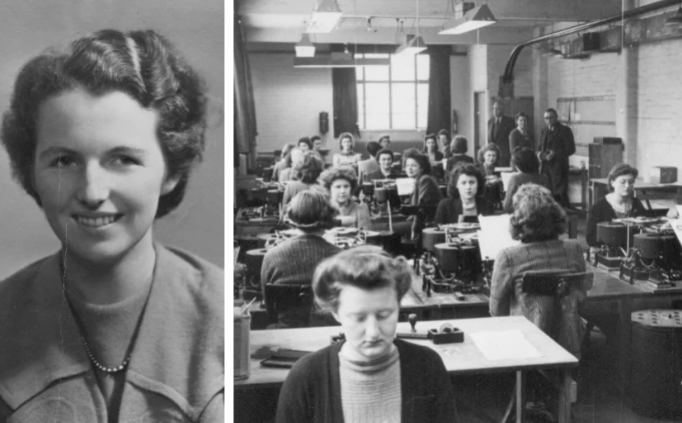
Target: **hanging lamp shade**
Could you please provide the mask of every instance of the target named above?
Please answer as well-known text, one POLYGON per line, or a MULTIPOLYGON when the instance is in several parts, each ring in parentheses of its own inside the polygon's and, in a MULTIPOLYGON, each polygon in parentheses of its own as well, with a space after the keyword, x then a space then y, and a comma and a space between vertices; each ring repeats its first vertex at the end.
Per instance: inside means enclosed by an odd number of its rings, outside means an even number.
POLYGON ((310 37, 307 33, 303 33, 301 39, 295 46, 296 53, 296 57, 314 57, 316 48, 312 42, 311 43, 310 37))
POLYGON ((322 0, 313 12, 306 32, 311 33, 330 33, 337 25, 342 16, 342 13, 336 1, 337 0, 322 0))
POLYGON ((439 35, 461 34, 497 23, 496 19, 486 4, 474 8, 465 13, 461 18, 454 18, 448 21, 444 25, 444 29, 439 32, 439 35))

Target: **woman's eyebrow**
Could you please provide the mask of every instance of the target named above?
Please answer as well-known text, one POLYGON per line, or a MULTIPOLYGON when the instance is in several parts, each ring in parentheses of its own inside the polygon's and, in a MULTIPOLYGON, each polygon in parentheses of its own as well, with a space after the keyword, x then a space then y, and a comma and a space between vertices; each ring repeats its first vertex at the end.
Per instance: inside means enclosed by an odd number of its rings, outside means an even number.
POLYGON ((108 152, 113 154, 118 153, 123 153, 132 154, 140 156, 145 156, 149 155, 147 150, 133 147, 120 146, 112 149, 108 152))
POLYGON ((55 155, 62 154, 77 154, 74 150, 64 147, 49 147, 41 152, 38 157, 41 160, 45 160, 45 159, 55 155))

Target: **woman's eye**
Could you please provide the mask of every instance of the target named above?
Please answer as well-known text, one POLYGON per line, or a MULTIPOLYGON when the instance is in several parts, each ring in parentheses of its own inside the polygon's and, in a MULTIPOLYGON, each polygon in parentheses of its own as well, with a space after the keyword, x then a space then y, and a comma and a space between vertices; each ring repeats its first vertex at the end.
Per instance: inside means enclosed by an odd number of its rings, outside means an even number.
POLYGON ((139 164, 139 161, 132 157, 123 155, 121 156, 116 156, 112 159, 112 163, 114 164, 123 165, 135 165, 139 164))
POLYGON ((57 156, 51 163, 51 165, 59 167, 67 167, 72 166, 76 164, 76 161, 70 157, 66 156, 57 156))

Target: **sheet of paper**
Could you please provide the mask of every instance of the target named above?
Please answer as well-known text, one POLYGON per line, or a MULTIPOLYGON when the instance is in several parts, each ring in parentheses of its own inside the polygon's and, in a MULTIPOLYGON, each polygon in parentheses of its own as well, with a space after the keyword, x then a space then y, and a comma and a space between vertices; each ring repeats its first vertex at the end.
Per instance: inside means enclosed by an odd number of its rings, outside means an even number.
POLYGON ((508 172, 501 172, 500 176, 501 176, 502 181, 504 190, 506 191, 509 183, 509 181, 512 175, 516 174, 516 172, 512 172, 510 171, 508 172))
POLYGON ((399 178, 395 180, 397 192, 399 196, 412 195, 415 185, 415 179, 411 178, 399 178))
POLYGON ((474 342, 485 358, 492 361, 497 360, 508 360, 534 358, 543 356, 526 338, 521 331, 517 329, 518 330, 494 331, 474 333, 470 335, 474 342))
MULTIPOLYGON (((679 241, 682 243, 682 219, 678 219, 672 220, 672 218, 669 222, 671 226, 679 241)), ((682 216, 682 212, 680 216, 681 218, 682 216)))
POLYGON ((484 260, 494 260, 497 256, 499 252, 508 247, 520 244, 520 241, 512 239, 509 229, 509 222, 510 216, 506 214, 501 215, 479 216, 479 221, 481 229, 478 233, 481 256, 484 260))

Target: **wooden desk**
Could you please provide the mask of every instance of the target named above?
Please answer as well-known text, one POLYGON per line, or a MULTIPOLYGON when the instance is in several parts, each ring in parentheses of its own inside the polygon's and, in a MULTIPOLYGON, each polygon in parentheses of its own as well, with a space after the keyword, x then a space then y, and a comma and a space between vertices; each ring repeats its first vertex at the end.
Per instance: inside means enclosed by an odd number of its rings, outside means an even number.
POLYGON ((464 300, 458 300, 453 293, 437 293, 433 292, 429 298, 422 290, 422 277, 415 277, 412 281, 412 285, 410 289, 403 298, 401 302, 401 312, 410 313, 414 313, 418 315, 419 320, 436 320, 446 317, 442 314, 449 314, 448 318, 470 317, 489 317, 488 309, 489 299, 487 295, 483 293, 476 293, 464 294, 464 300))
MULTIPOLYGON (((525 372, 530 370, 545 369, 558 369, 561 373, 559 422, 569 422, 571 402, 570 398, 571 368, 577 367, 579 361, 566 351, 523 316, 477 319, 465 319, 449 322, 464 332, 465 338, 463 343, 435 345, 429 341, 412 340, 408 341, 429 347, 439 353, 448 372, 452 375, 486 374, 504 372, 515 372, 517 383, 517 406, 517 422, 523 422, 523 407, 525 403, 525 372), (542 356, 536 358, 492 360, 486 359, 470 337, 473 332, 520 330, 527 340, 542 356)), ((250 341, 250 366, 251 374, 248 379, 234 382, 235 389, 280 386, 284 381, 290 370, 284 369, 262 368, 259 363, 268 356, 270 351, 281 348, 311 351, 316 351, 329 345, 330 337, 339 333, 339 327, 312 328, 252 331, 250 341)), ((434 321, 427 323, 421 323, 421 329, 439 326, 446 321, 434 321)), ((398 332, 409 331, 409 323, 398 323, 398 332)))
MULTIPOLYGON (((682 198, 682 184, 678 182, 665 184, 647 183, 637 180, 634 187, 635 195, 638 193, 643 197, 645 197, 647 204, 651 196, 657 195, 668 199, 673 198, 678 199, 682 198)), ((606 178, 595 178, 590 180, 591 189, 590 202, 590 207, 597 201, 605 196, 609 191, 608 182, 606 178)), ((647 205, 651 208, 650 204, 647 205)))

